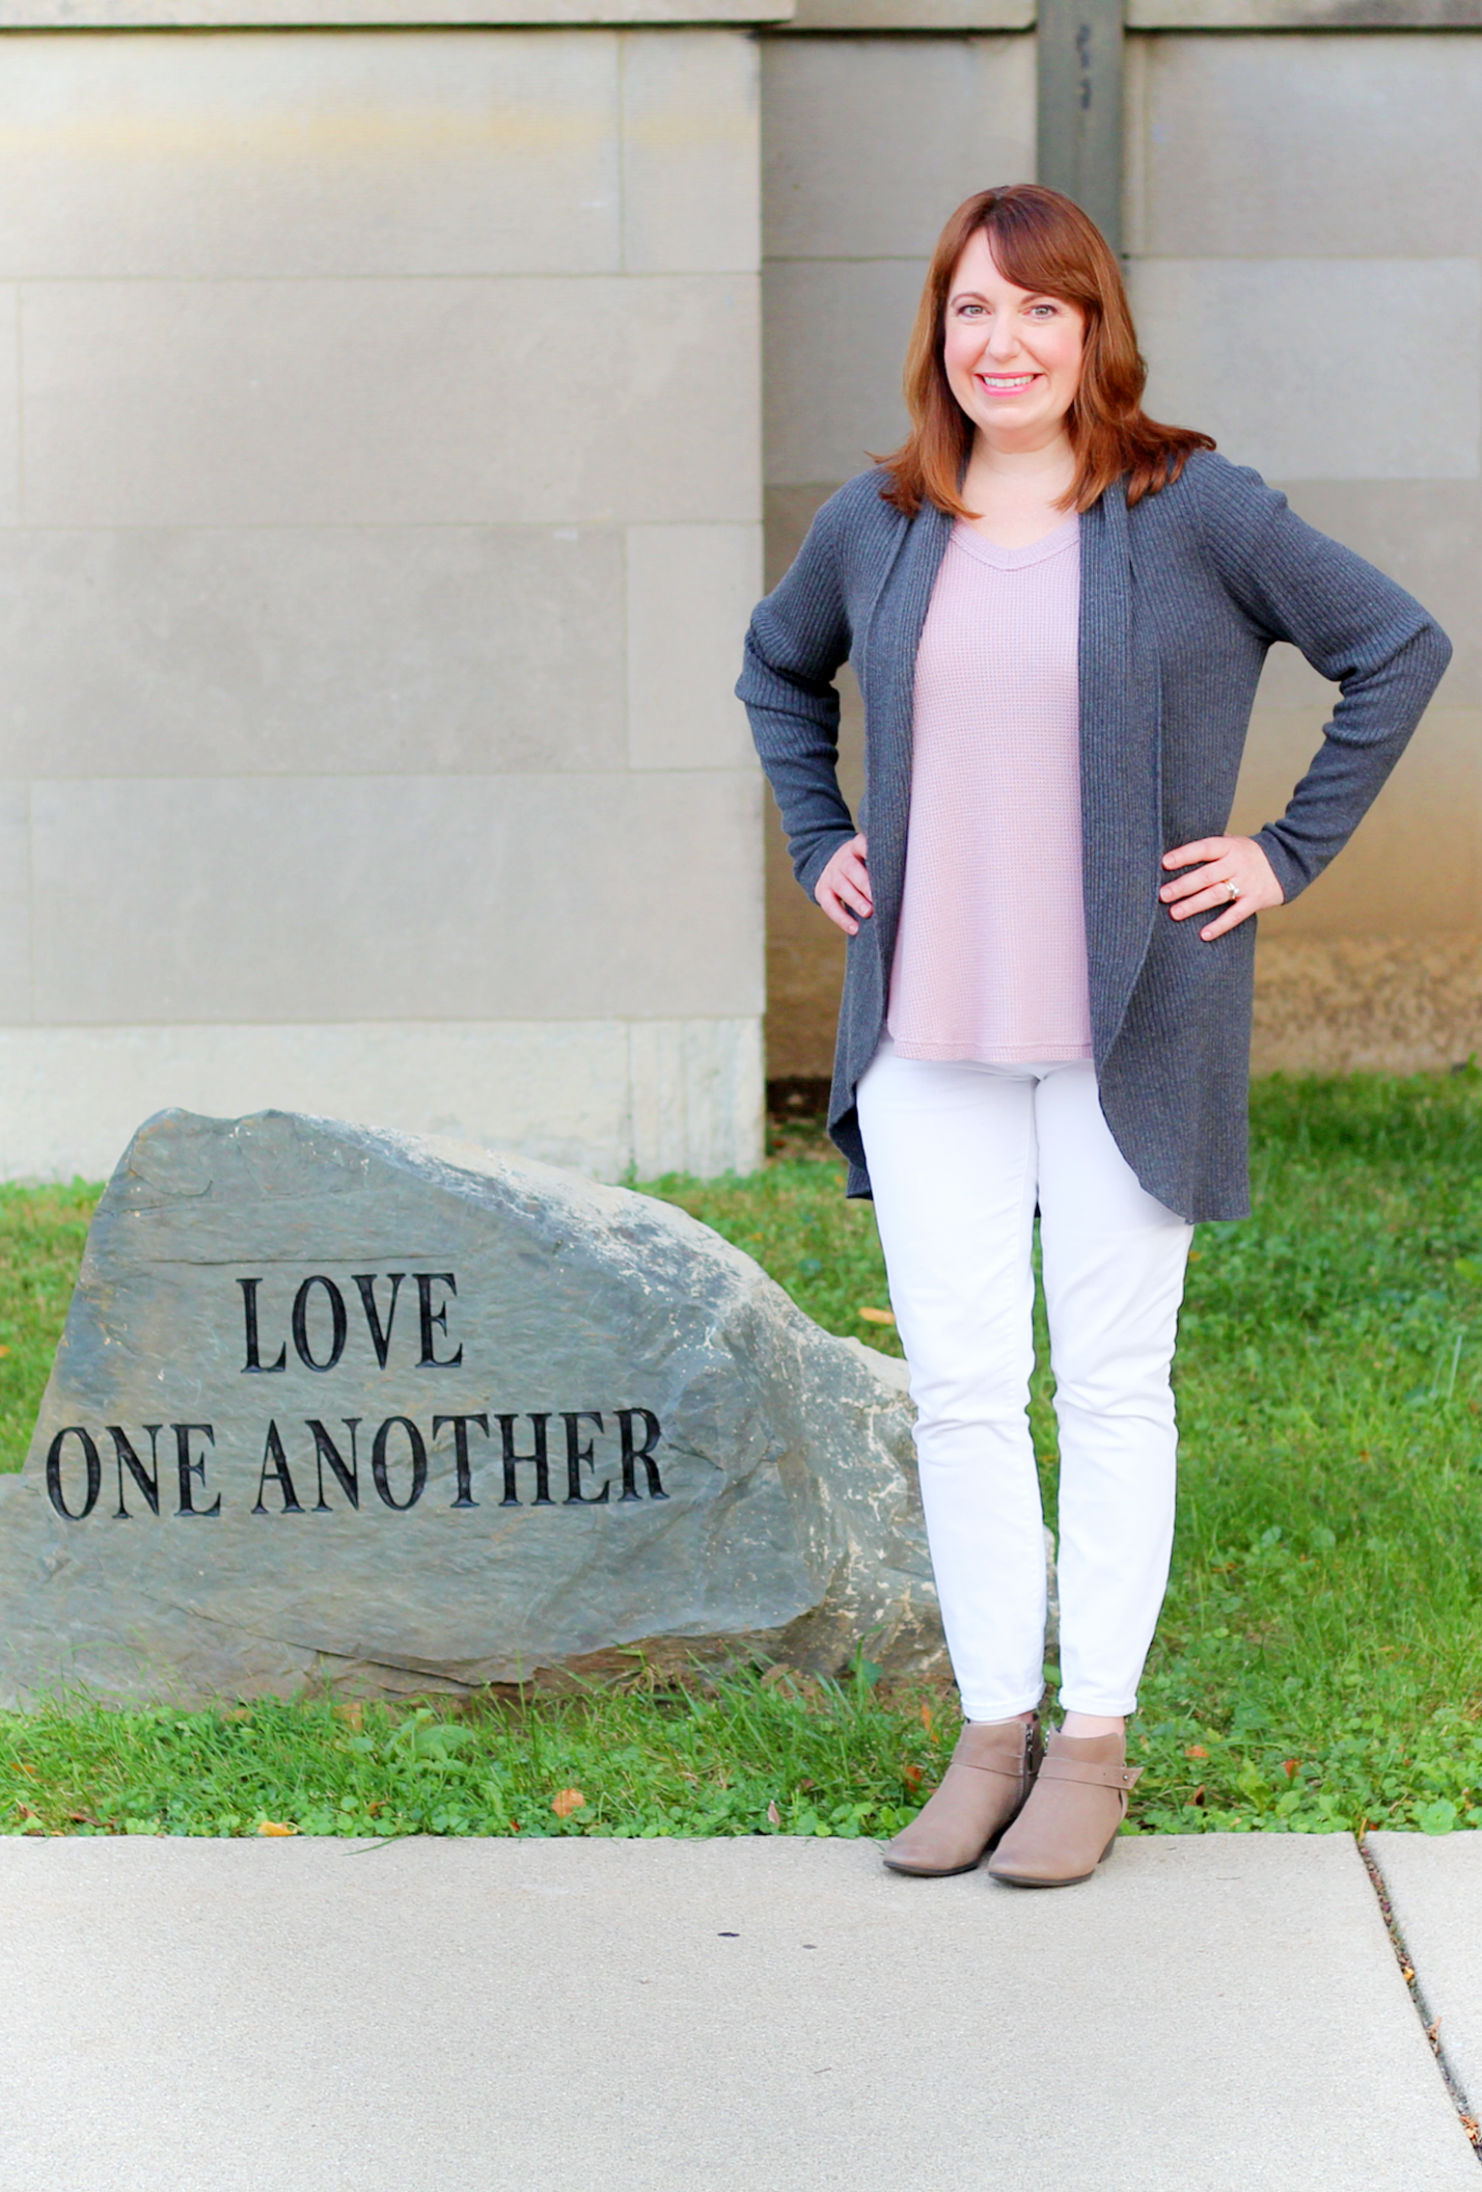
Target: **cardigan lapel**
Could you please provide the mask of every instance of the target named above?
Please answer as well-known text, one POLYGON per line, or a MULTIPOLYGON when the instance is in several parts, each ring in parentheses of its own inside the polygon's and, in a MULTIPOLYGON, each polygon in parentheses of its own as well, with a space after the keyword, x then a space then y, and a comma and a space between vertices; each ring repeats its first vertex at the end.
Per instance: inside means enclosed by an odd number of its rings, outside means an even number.
POLYGON ((860 651, 859 676, 866 703, 869 861, 875 897, 874 934, 887 961, 893 949, 903 889, 912 764, 915 667, 918 649, 933 586, 951 534, 952 518, 929 501, 901 531, 894 558, 869 614, 860 651))
POLYGON ((1161 815, 1158 684, 1154 652, 1138 642, 1127 511, 1123 486, 1116 482, 1081 518, 1080 742, 1084 901, 1094 1053, 1100 1068, 1116 1039, 1148 947, 1158 903, 1161 815))

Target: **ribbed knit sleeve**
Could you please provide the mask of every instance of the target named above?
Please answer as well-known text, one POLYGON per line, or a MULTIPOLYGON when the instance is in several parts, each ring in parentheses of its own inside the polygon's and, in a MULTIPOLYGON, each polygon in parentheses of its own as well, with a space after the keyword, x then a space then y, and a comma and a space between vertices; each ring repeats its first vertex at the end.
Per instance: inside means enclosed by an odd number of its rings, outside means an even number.
POLYGON ((1346 843, 1398 760, 1451 658, 1450 640, 1419 603, 1365 560, 1303 522, 1255 472, 1203 454, 1188 465, 1198 499, 1202 541, 1231 599, 1266 638, 1293 643, 1320 674, 1340 685, 1340 696, 1318 751, 1282 816, 1256 833, 1288 901, 1315 879, 1346 843))
POLYGON ((809 896, 832 854, 855 834, 855 825, 837 782, 839 699, 833 680, 852 646, 840 538, 848 488, 821 507, 789 572, 756 609, 746 638, 744 667, 735 691, 746 707, 756 747, 782 815, 795 874, 809 896))

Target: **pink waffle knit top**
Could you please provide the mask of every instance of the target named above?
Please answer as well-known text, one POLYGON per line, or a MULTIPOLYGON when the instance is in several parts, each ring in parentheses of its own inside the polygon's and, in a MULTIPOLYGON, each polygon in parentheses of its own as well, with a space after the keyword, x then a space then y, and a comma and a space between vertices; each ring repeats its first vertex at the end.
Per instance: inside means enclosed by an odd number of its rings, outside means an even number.
POLYGON ((1027 548, 1001 548, 960 519, 954 527, 932 594, 916 663, 912 778, 904 892, 891 981, 887 1027, 896 1053, 909 1058, 1004 1063, 1068 1061, 1092 1056, 1082 880, 1078 730, 1079 518, 1073 513, 1048 536, 1027 548))

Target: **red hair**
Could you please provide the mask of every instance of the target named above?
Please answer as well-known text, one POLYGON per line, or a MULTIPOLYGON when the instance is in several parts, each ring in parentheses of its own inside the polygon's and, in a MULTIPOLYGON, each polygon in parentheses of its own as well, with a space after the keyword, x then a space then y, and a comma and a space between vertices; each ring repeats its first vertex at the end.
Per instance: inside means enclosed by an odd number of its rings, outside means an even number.
POLYGON ((1216 446, 1208 434, 1154 422, 1141 407, 1146 375, 1117 259, 1093 221, 1071 199, 1045 185, 1017 184, 979 192, 960 205, 947 222, 935 248, 908 348, 903 388, 913 427, 903 447, 881 461, 892 477, 883 498, 912 517, 926 500, 953 516, 971 516, 958 491, 974 428, 949 387, 944 364, 944 322, 953 275, 974 233, 985 235, 1000 273, 1023 290, 1072 303, 1084 315, 1084 346, 1079 386, 1065 421, 1078 466, 1064 505, 1084 512, 1118 479, 1125 477, 1129 505, 1177 479, 1192 450, 1216 446))

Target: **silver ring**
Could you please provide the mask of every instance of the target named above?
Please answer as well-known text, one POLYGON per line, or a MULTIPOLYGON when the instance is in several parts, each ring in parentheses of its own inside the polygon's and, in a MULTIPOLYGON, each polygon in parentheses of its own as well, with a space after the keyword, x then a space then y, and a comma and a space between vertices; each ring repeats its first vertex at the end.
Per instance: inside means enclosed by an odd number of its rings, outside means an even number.
POLYGON ((1233 903, 1239 897, 1239 892, 1238 887, 1234 881, 1230 879, 1226 879, 1227 884, 1228 900, 1233 903))

